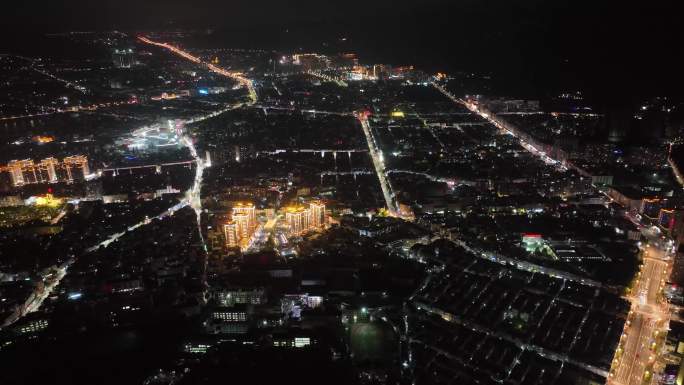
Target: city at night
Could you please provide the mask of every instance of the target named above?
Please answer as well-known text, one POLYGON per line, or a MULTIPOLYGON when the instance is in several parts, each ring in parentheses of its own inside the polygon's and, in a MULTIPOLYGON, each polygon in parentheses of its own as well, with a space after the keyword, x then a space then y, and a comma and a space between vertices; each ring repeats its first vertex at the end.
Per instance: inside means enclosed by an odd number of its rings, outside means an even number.
POLYGON ((637 6, 618 1, 464 0, 277 1, 273 0, 57 0, 49 2, 9 2, 0 14, 0 385, 195 385, 234 384, 467 385, 684 385, 684 79, 679 52, 684 46, 684 31, 673 3, 655 1, 637 6))

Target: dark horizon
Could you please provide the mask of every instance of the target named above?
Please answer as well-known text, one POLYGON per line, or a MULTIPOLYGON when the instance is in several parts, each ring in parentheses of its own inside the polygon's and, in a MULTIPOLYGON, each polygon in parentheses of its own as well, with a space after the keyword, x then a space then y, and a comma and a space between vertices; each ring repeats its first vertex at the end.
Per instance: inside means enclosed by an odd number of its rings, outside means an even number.
POLYGON ((668 5, 652 4, 634 8, 609 2, 597 5, 584 1, 545 2, 536 0, 520 4, 498 1, 484 3, 473 1, 452 2, 436 0, 416 4, 381 0, 373 2, 348 1, 343 4, 322 4, 311 1, 299 2, 297 8, 275 1, 239 2, 224 3, 208 0, 193 3, 150 1, 141 4, 126 0, 100 2, 96 5, 78 0, 63 4, 52 3, 36 10, 27 5, 16 4, 2 17, 5 39, 12 38, 14 42, 0 44, 0 51, 15 51, 34 34, 80 30, 119 30, 130 31, 188 28, 202 31, 213 30, 212 42, 217 46, 286 50, 335 48, 336 39, 344 37, 348 39, 339 49, 374 55, 373 60, 395 64, 413 64, 429 72, 443 71, 452 72, 463 71, 492 76, 498 82, 502 93, 514 92, 545 97, 560 91, 580 90, 601 104, 632 104, 635 100, 657 96, 684 99, 684 77, 678 67, 678 48, 684 40, 681 29, 676 28, 676 14, 668 5), (24 39, 16 38, 25 31, 24 39))

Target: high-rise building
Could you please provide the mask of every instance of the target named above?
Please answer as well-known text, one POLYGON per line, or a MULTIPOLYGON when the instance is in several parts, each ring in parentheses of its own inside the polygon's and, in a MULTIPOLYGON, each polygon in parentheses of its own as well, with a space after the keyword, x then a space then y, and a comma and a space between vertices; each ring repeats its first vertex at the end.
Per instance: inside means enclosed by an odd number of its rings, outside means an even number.
POLYGON ((87 157, 80 155, 71 156, 64 159, 63 163, 66 173, 66 181, 70 183, 75 181, 84 180, 87 175, 89 175, 89 169, 87 157))
POLYGON ((232 220, 224 224, 224 233, 227 247, 234 247, 238 246, 243 248, 248 246, 250 240, 255 231, 257 226, 255 206, 251 203, 237 203, 232 210, 232 220))
POLYGON ((247 224, 247 228, 250 235, 255 229, 257 225, 256 216, 256 212, 254 204, 250 203, 242 203, 242 202, 235 205, 232 209, 233 218, 235 221, 235 215, 243 214, 247 216, 248 220, 247 224))
POLYGON ((296 207, 291 207, 286 210, 286 222, 288 223, 290 230, 290 234, 295 235, 301 234, 309 229, 310 210, 303 207, 298 206, 296 207))
POLYGON ((113 63, 116 68, 131 68, 133 63, 133 49, 115 49, 112 55, 112 59, 113 63))
POLYGON ((311 218, 309 222, 310 222, 310 226, 318 229, 325 226, 325 205, 321 202, 316 201, 311 203, 310 204, 309 209, 311 218))
POLYGON ((87 157, 82 155, 66 157, 61 164, 56 158, 52 157, 46 158, 37 163, 30 159, 10 161, 5 169, 8 171, 13 186, 18 187, 29 184, 42 183, 53 183, 65 181, 70 183, 79 180, 83 180, 90 173, 88 163, 87 157))
POLYGON ((40 182, 54 183, 58 181, 58 177, 57 170, 59 166, 59 161, 55 158, 51 157, 42 160, 37 166, 37 171, 39 178, 38 178, 40 182))
POLYGON ((13 160, 8 163, 7 168, 13 186, 20 186, 24 184, 23 179, 21 171, 21 165, 18 160, 13 160))
POLYGON ((15 187, 22 186, 26 184, 37 183, 37 177, 35 173, 35 168, 33 160, 27 159, 25 160, 13 160, 8 163, 7 167, 11 177, 12 183, 15 187))
POLYGON ((21 171, 24 184, 33 184, 38 182, 35 166, 33 160, 25 160, 22 164, 21 171))
POLYGON ((224 224, 224 233, 226 241, 226 247, 235 247, 239 246, 239 236, 237 223, 234 220, 224 224))
POLYGON ((245 245, 251 236, 251 232, 249 226, 249 215, 247 214, 237 213, 239 214, 233 214, 232 219, 236 226, 236 231, 238 235, 239 241, 241 245, 245 245))

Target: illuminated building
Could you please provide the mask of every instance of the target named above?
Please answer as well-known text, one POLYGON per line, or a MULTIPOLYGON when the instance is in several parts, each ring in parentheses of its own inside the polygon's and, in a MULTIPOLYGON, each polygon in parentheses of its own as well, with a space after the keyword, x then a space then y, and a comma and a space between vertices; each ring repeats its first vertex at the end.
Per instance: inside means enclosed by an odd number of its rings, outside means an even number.
POLYGON ((528 233, 522 235, 522 242, 525 248, 529 252, 533 252, 539 247, 543 246, 544 242, 541 234, 536 234, 528 233))
POLYGON ((324 69, 329 66, 329 59, 323 55, 313 54, 297 54, 293 56, 293 64, 298 65, 302 67, 304 71, 312 71, 324 69))
POLYGON ((46 329, 49 324, 48 320, 36 318, 24 323, 24 324, 15 328, 15 332, 22 334, 34 334, 42 331, 46 329))
POLYGON ((115 49, 112 55, 112 59, 113 63, 116 68, 131 68, 133 63, 133 49, 115 49))
POLYGON ((245 304, 258 305, 266 302, 266 291, 262 288, 243 288, 229 287, 215 290, 213 294, 214 297, 220 306, 233 306, 237 304, 245 304))
POLYGON ((250 235, 255 229, 257 224, 256 219, 256 213, 254 204, 250 203, 239 203, 232 208, 233 218, 235 221, 235 214, 242 214, 246 215, 248 219, 247 222, 247 230, 250 235))
POLYGON ((13 160, 8 163, 7 167, 8 173, 9 171, 11 181, 13 186, 20 186, 24 184, 22 175, 21 170, 21 166, 17 160, 13 160))
POLYGON ((290 228, 290 233, 293 235, 301 234, 302 233, 309 229, 310 210, 306 209, 303 207, 291 207, 286 210, 286 221, 290 228))
POLYGON ((232 210, 232 220, 223 225, 223 229, 225 238, 225 243, 227 247, 246 247, 257 226, 255 206, 251 203, 238 203, 232 210))
POLYGON ((55 158, 51 157, 42 160, 37 166, 37 173, 39 181, 42 182, 54 183, 58 181, 58 177, 57 170, 59 166, 59 161, 55 158))
POLYGON ((322 202, 316 201, 310 203, 308 208, 297 206, 288 207, 285 212, 286 221, 290 229, 290 234, 297 235, 313 229, 320 229, 324 227, 326 222, 325 211, 325 206, 322 202))
POLYGON ((21 172, 21 176, 24 184, 33 184, 38 182, 38 179, 36 173, 34 162, 31 160, 25 160, 21 162, 21 166, 20 168, 21 172))
POLYGON ((373 66, 372 73, 372 77, 376 79, 385 79, 389 76, 389 72, 387 67, 381 64, 377 64, 373 66))
POLYGON ((36 164, 31 159, 19 160, 11 160, 5 169, 9 172, 11 181, 13 186, 18 187, 29 184, 42 183, 54 183, 62 181, 72 182, 76 180, 82 180, 90 173, 89 169, 87 157, 82 155, 66 157, 61 163, 54 157, 45 158, 36 164))
POLYGON ((219 320, 225 322, 245 322, 249 319, 248 308, 246 305, 242 304, 227 308, 217 309, 213 311, 211 315, 214 320, 219 320))
POLYGON ((298 336, 283 334, 277 334, 273 335, 273 339, 272 343, 274 347, 285 348, 304 348, 314 344, 316 344, 316 340, 310 337, 306 336, 298 336))
POLYGON ((231 221, 224 225, 224 229, 225 241, 227 247, 237 247, 239 244, 239 236, 238 232, 237 225, 234 221, 231 221))
POLYGON ((232 218, 235 223, 237 235, 238 235, 240 245, 245 246, 251 235, 251 232, 249 228, 249 216, 246 214, 233 214, 232 218))
POLYGON ((310 226, 316 228, 321 228, 325 226, 326 219, 325 218, 325 205, 321 202, 311 202, 309 208, 311 220, 310 218, 310 226))
POLYGON ((71 183, 71 182, 85 179, 85 176, 89 174, 89 169, 87 157, 81 155, 77 155, 68 157, 63 160, 63 165, 66 172, 66 181, 71 183))

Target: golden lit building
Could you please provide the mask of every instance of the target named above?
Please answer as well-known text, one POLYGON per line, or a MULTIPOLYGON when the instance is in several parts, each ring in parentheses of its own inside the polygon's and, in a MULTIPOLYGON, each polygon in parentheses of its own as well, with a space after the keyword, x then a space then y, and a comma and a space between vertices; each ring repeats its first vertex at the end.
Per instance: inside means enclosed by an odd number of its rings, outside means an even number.
POLYGON ((63 165, 66 171, 66 178, 67 182, 72 182, 76 180, 81 180, 85 179, 85 176, 90 174, 87 157, 82 155, 73 156, 67 157, 63 160, 63 165))
POLYGON ((29 184, 42 183, 53 183, 61 181, 72 182, 76 180, 83 180, 90 172, 87 157, 82 155, 76 155, 65 158, 62 163, 57 159, 53 157, 46 158, 37 163, 30 159, 20 160, 13 160, 8 163, 6 169, 9 172, 13 186, 17 187, 29 184))
POLYGON ((239 246, 239 239, 240 241, 237 224, 234 220, 224 224, 224 233, 226 241, 226 247, 235 247, 239 246))
POLYGON ((300 206, 296 206, 287 208, 285 213, 286 219, 290 229, 290 234, 295 235, 301 234, 309 229, 310 217, 310 210, 300 206))
POLYGON ((248 233, 251 234, 255 230, 257 225, 256 216, 256 212, 254 204, 250 203, 241 203, 236 204, 232 209, 233 216, 243 214, 248 217, 248 233))
POLYGON ((315 201, 310 203, 309 207, 310 215, 310 226, 314 228, 319 229, 325 226, 326 219, 325 214, 325 205, 321 202, 315 201))
POLYGON ((249 228, 249 214, 233 214, 232 219, 236 226, 236 231, 241 245, 245 245, 248 241, 252 233, 249 228))
POLYGON ((37 166, 37 173, 39 182, 43 182, 54 183, 58 181, 58 177, 57 170, 59 166, 59 161, 55 158, 51 157, 42 160, 37 166))
POLYGON ((12 184, 16 187, 37 182, 37 178, 35 170, 35 166, 33 160, 28 159, 24 160, 13 160, 8 163, 7 168, 10 174, 12 184))

